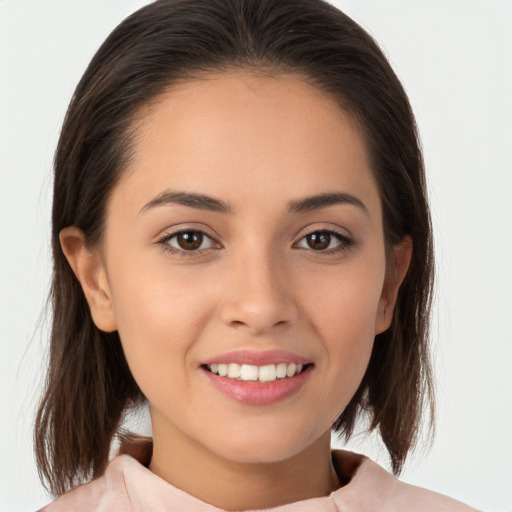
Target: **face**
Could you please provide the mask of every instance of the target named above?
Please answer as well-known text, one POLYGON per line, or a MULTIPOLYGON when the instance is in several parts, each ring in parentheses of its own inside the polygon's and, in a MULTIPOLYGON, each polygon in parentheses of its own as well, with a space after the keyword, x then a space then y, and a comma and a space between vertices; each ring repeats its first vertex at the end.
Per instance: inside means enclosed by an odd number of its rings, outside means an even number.
POLYGON ((154 431, 180 437, 199 447, 236 462, 271 462, 291 457, 326 435, 359 386, 369 360, 375 335, 388 327, 392 299, 386 283, 386 263, 380 199, 358 127, 330 97, 292 75, 271 79, 240 73, 220 75, 174 87, 143 113, 137 134, 132 162, 109 199, 99 275, 102 300, 88 298, 96 324, 103 330, 118 330, 132 374, 150 403, 154 431))

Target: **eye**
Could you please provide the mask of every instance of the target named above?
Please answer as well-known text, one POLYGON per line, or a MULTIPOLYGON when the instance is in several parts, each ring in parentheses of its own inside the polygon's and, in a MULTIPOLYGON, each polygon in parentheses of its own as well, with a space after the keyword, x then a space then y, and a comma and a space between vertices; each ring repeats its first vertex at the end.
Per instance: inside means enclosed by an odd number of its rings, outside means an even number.
POLYGON ((297 247, 305 249, 311 249, 318 252, 336 252, 339 250, 346 250, 349 246, 353 244, 353 241, 345 235, 342 234, 335 231, 325 230, 311 232, 304 237, 297 243, 297 247))
POLYGON ((219 246, 206 233, 196 230, 184 230, 176 233, 166 235, 159 240, 158 243, 163 245, 165 249, 171 252, 188 252, 188 253, 210 249, 219 246))

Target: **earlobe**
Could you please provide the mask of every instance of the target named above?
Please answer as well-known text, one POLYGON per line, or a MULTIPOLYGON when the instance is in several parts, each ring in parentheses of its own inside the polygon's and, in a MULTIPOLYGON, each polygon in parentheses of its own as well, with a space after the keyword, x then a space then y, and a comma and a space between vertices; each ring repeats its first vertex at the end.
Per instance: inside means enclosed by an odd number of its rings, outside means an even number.
POLYGON ((107 332, 114 332, 117 328, 106 270, 99 250, 92 250, 86 247, 84 234, 80 229, 74 226, 70 226, 60 231, 59 236, 62 249, 67 260, 83 290, 94 322, 98 329, 107 332))
POLYGON ((389 328, 393 317, 393 313, 398 294, 399 289, 408 271, 412 255, 413 245, 410 236, 405 236, 400 243, 395 245, 392 249, 391 260, 389 264, 380 300, 376 321, 375 334, 380 334, 389 328))

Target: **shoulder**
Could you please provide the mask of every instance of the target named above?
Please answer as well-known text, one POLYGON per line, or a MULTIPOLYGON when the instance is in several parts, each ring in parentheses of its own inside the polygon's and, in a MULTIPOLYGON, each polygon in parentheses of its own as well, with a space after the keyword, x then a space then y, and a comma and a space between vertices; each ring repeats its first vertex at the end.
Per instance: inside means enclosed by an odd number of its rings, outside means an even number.
POLYGON ((373 512, 476 512, 476 510, 456 500, 429 490, 401 482, 383 468, 368 458, 339 450, 335 450, 332 457, 340 465, 346 464, 347 454, 354 467, 354 457, 359 457, 359 463, 351 476, 348 484, 331 495, 339 510, 373 512))
POLYGON ((78 487, 54 501, 38 512, 139 512, 145 510, 153 512, 181 512, 185 510, 200 510, 210 512, 216 512, 220 510, 203 503, 165 481, 153 473, 138 460, 127 454, 117 456, 109 465, 103 476, 78 487))
POLYGON ((104 475, 96 479, 91 482, 77 487, 54 501, 38 512, 68 512, 71 510, 78 512, 84 511, 91 512, 114 512, 118 511, 129 512, 135 510, 128 493, 125 480, 127 475, 134 471, 139 464, 128 456, 124 454, 115 458, 109 465, 104 475))

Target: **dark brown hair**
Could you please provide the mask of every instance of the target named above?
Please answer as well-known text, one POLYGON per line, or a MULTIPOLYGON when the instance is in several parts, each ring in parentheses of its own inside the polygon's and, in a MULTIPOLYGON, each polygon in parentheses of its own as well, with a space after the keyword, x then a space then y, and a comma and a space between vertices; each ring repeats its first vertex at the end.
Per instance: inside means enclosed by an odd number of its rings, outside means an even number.
POLYGON ((95 327, 81 287, 64 256, 59 240, 59 231, 72 224, 82 230, 90 247, 101 243, 107 200, 130 159, 136 113, 175 82, 199 78, 210 72, 228 72, 235 69, 267 74, 294 73, 333 96, 361 126, 382 200, 385 237, 389 248, 409 235, 413 242, 412 264, 399 292, 391 328, 376 337, 370 362, 357 393, 332 427, 349 438, 362 411, 371 417, 370 430, 378 429, 391 457, 393 470, 398 473, 417 437, 421 413, 427 404, 433 412, 432 378, 428 350, 428 330, 433 278, 433 248, 422 158, 412 111, 402 86, 375 41, 350 18, 323 0, 159 0, 137 11, 116 28, 96 53, 77 87, 67 113, 56 152, 52 220, 52 235, 54 268, 50 297, 54 308, 47 382, 35 424, 35 447, 40 475, 55 496, 64 493, 74 482, 100 476, 106 467, 110 444, 120 426, 124 410, 144 399, 127 366, 117 332, 105 333, 95 327))

